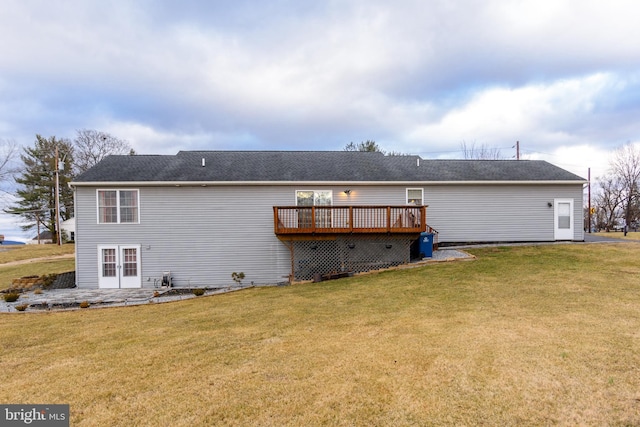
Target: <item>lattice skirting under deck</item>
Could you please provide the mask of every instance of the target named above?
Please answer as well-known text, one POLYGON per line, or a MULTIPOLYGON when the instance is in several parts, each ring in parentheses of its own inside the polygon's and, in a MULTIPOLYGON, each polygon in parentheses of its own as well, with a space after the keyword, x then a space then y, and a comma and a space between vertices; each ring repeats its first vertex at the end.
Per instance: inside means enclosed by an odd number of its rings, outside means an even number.
POLYGON ((410 248, 416 237, 398 235, 390 236, 351 236, 339 236, 331 240, 292 241, 287 243, 291 251, 292 263, 292 276, 294 281, 313 280, 323 276, 342 273, 359 273, 402 265, 410 262, 410 248))

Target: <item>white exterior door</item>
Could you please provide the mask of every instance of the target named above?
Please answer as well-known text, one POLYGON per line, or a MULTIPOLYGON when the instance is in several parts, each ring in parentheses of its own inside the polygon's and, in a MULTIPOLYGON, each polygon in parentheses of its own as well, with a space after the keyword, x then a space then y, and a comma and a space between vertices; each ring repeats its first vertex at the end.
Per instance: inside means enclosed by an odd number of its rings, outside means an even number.
MULTIPOLYGON (((298 190, 296 193, 296 206, 332 206, 332 190, 298 190)), ((315 221, 315 227, 322 228, 328 228, 332 227, 332 218, 330 210, 318 209, 320 210, 316 210, 315 221)), ((298 219, 302 227, 307 227, 311 226, 311 210, 300 210, 298 219)))
POLYGON ((98 246, 99 268, 99 288, 141 288, 140 260, 140 245, 104 245, 98 246))
POLYGON ((554 240, 573 240, 574 236, 573 199, 554 199, 554 240))

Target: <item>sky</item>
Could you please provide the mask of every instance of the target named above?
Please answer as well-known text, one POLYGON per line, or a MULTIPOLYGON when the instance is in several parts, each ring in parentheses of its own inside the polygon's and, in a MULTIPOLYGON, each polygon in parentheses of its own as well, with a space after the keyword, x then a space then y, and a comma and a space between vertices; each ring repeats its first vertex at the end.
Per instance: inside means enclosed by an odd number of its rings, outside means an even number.
MULTIPOLYGON (((138 154, 174 154, 181 150, 342 150, 350 142, 373 140, 385 151, 419 155, 425 158, 462 158, 462 143, 499 150, 502 157, 515 159, 518 140, 522 159, 545 160, 586 178, 605 175, 611 153, 626 143, 640 143, 640 3, 635 0, 415 0, 276 0, 248 1, 185 0, 175 1, 3 0, 0 12, 0 141, 13 141, 22 146, 33 146, 36 134, 73 139, 78 129, 96 129, 128 141, 138 154)), ((0 214, 0 232, 7 236, 36 234, 20 232, 13 217, 0 214)))

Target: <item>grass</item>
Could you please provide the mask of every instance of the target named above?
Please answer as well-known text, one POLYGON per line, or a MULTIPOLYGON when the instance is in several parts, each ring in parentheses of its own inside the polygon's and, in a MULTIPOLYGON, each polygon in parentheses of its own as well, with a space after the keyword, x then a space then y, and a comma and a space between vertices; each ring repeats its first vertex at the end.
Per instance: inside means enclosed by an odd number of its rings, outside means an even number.
POLYGON ((13 279, 33 275, 41 276, 46 274, 67 272, 75 270, 75 260, 71 258, 44 261, 21 264, 7 264, 16 262, 39 258, 45 258, 74 253, 76 247, 72 244, 66 244, 61 246, 55 245, 19 245, 2 247, 6 250, 0 252, 0 290, 9 288, 13 279))
POLYGON ((2 314, 0 333, 0 368, 4 374, 0 387, 0 401, 7 403, 70 403, 72 426, 117 425, 514 425, 639 425, 640 419, 640 246, 633 244, 599 244, 471 249, 477 261, 448 263, 320 283, 257 289, 166 304, 48 313, 2 314))
POLYGON ((2 248, 7 250, 0 252, 0 265, 5 263, 24 260, 68 254, 73 254, 75 251, 75 245, 71 244, 65 244, 60 246, 51 244, 45 245, 20 245, 2 246, 2 248))

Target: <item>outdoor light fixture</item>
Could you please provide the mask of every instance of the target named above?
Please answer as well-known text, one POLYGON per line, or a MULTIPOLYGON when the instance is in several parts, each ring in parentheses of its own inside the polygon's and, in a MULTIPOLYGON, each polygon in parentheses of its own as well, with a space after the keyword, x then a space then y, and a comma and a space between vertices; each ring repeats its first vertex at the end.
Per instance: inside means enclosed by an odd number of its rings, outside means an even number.
POLYGON ((553 206, 552 202, 548 202, 547 205, 548 207, 552 207, 553 206))
POLYGON ((351 189, 347 189, 345 191, 344 189, 344 193, 347 195, 350 195, 351 191, 351 189))

